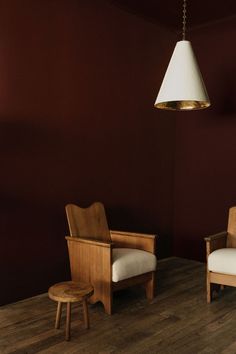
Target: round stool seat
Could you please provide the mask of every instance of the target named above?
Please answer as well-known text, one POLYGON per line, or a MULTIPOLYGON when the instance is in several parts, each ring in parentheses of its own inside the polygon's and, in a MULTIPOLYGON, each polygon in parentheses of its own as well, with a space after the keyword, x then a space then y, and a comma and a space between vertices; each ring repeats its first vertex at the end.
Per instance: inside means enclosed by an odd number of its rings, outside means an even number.
POLYGON ((50 287, 48 291, 49 296, 52 300, 60 302, 76 302, 81 301, 86 298, 92 295, 93 293, 93 288, 91 284, 81 282, 67 281, 68 282, 64 282, 58 283, 50 287))

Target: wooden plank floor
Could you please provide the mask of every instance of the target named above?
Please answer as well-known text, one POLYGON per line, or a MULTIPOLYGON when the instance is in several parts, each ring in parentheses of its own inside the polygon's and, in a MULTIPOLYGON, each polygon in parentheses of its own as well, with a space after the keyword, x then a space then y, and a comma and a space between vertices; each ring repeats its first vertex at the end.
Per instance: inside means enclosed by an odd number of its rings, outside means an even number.
POLYGON ((0 354, 28 354, 39 353, 43 354, 56 353, 70 354, 75 353, 155 353, 166 354, 171 353, 184 354, 207 353, 236 353, 236 288, 227 287, 210 305, 206 305, 205 284, 205 264, 180 258, 169 258, 158 262, 158 273, 157 296, 151 304, 147 302, 143 289, 138 287, 117 293, 114 300, 115 312, 111 317, 105 314, 100 304, 89 305, 89 310, 91 326, 89 330, 84 329, 82 319, 82 307, 76 304, 72 307, 71 342, 64 341, 64 331, 65 311, 63 311, 61 330, 54 330, 54 323, 56 308, 56 303, 50 300, 46 294, 41 295, 12 304, 0 307, 0 354))

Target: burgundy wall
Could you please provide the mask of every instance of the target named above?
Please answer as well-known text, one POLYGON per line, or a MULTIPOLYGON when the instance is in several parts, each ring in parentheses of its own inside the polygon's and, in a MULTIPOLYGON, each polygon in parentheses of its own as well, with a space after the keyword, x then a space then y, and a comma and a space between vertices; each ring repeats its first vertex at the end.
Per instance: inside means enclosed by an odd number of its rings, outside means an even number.
POLYGON ((66 244, 64 239, 67 229, 64 209, 65 203, 72 202, 85 206, 97 200, 104 202, 110 227, 129 230, 159 233, 158 256, 163 257, 170 254, 173 208, 173 180, 174 122, 172 113, 163 113, 153 108, 155 97, 171 52, 172 34, 135 16, 124 12, 107 1, 25 0, 1 1, 0 21, 0 148, 1 169, 0 184, 0 282, 2 286, 0 296, 0 305, 47 291, 50 284, 70 278, 66 244))
POLYGON ((228 210, 230 206, 236 205, 236 81, 235 77, 236 67, 236 53, 235 49, 236 27, 236 22, 233 18, 227 21, 209 26, 190 33, 191 41, 200 66, 212 105, 209 109, 201 111, 181 113, 176 114, 175 172, 174 223, 174 254, 188 258, 205 260, 205 245, 202 237, 210 234, 226 230, 227 226, 228 210))

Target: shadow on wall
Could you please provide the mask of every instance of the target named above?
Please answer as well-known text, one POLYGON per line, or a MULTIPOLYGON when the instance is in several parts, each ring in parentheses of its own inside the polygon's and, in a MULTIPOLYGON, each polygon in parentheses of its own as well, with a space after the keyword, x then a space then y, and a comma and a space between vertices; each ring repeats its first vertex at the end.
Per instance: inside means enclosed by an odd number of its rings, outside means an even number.
MULTIPOLYGON (((47 153, 49 148, 55 152, 60 145, 60 140, 58 134, 53 134, 53 130, 49 131, 47 126, 47 131, 42 125, 33 123, 34 119, 31 117, 32 121, 30 122, 26 120, 19 120, 19 118, 9 117, 5 118, 1 118, 0 125, 0 151, 1 155, 4 153, 12 154, 16 157, 24 154, 37 156, 37 154, 47 151, 47 153)), ((37 116, 36 122, 40 120, 37 116)))
MULTIPOLYGON (((26 120, 9 117, 8 121, 2 119, 0 123, 0 153, 2 162, 0 200, 0 227, 2 242, 0 261, 1 265, 0 280, 7 285, 6 292, 0 295, 0 303, 11 302, 46 291, 48 286, 53 282, 61 281, 69 277, 69 267, 67 247, 64 237, 68 232, 64 208, 66 204, 72 200, 88 203, 90 197, 100 200, 107 206, 108 222, 111 228, 148 233, 157 233, 161 235, 158 239, 158 257, 161 258, 170 253, 170 236, 165 228, 169 219, 162 210, 163 206, 149 201, 149 196, 157 194, 159 190, 147 189, 142 190, 144 176, 140 172, 140 165, 135 166, 139 173, 135 186, 126 168, 130 168, 133 173, 134 166, 129 164, 129 158, 125 162, 119 146, 112 147, 120 160, 114 159, 114 151, 101 154, 107 146, 100 142, 87 139, 87 146, 83 140, 83 133, 80 128, 73 138, 64 131, 37 123, 38 117, 33 123, 26 120), (122 167, 123 176, 116 174, 118 161, 122 167), (125 205, 125 207, 112 207, 113 203, 125 205), (158 215, 166 220, 156 220, 158 215), (114 194, 114 185, 118 187, 114 194), (99 171, 98 179, 95 175, 99 171), (123 184, 119 181, 123 178, 123 184), (114 171, 111 171, 111 164, 114 171), (117 202, 118 197, 121 201, 117 202)), ((131 158, 137 156, 131 151, 131 158)))
MULTIPOLYGON (((65 195, 69 194, 70 188, 69 182, 72 178, 68 173, 71 167, 71 160, 67 158, 70 151, 70 146, 68 149, 68 136, 62 132, 42 124, 27 121, 23 119, 20 120, 9 116, 8 122, 1 119, 0 126, 0 147, 1 169, 1 191, 12 196, 18 200, 27 200, 31 203, 35 204, 39 203, 54 206, 61 202, 65 195)), ((35 122, 39 121, 38 117, 35 122)))
POLYGON ((236 103, 235 99, 236 95, 236 83, 235 76, 230 72, 228 67, 226 68, 222 68, 222 71, 218 75, 218 80, 219 84, 215 90, 215 94, 213 96, 214 101, 211 101, 212 105, 209 110, 209 114, 208 117, 215 121, 222 119, 236 119, 236 103))
POLYGON ((70 278, 67 246, 65 240, 65 225, 62 212, 59 208, 50 209, 45 205, 36 205, 17 197, 2 193, 0 196, 0 233, 1 237, 0 258, 0 281, 4 286, 4 290, 0 295, 0 305, 7 303, 12 302, 45 292, 52 283, 68 279, 70 278))
MULTIPOLYGON (((142 209, 141 207, 137 210, 133 207, 129 209, 121 207, 111 207, 106 209, 106 212, 109 228, 114 230, 123 231, 136 232, 149 234, 153 234, 157 235, 156 254, 159 259, 164 258, 170 256, 170 251, 172 248, 172 239, 170 235, 165 230, 157 229, 156 225, 158 223, 151 213, 145 212, 142 213, 142 209)), ((152 212, 155 213, 155 211, 152 212)))
POLYGON ((229 73, 223 77, 222 76, 221 85, 222 91, 220 99, 216 102, 216 109, 220 114, 221 115, 228 118, 236 119, 236 103, 235 99, 236 95, 236 83, 234 75, 233 75, 229 73))

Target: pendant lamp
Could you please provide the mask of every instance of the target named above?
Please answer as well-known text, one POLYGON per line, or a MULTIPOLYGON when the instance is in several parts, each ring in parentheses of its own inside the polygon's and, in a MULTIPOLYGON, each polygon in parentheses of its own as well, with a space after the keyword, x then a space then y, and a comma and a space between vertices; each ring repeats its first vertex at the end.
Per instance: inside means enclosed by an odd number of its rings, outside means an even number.
POLYGON ((194 110, 206 108, 210 106, 210 102, 197 61, 192 48, 190 41, 185 39, 186 33, 186 0, 183 0, 183 19, 182 40, 177 42, 166 72, 154 105, 156 108, 170 110, 194 110))

